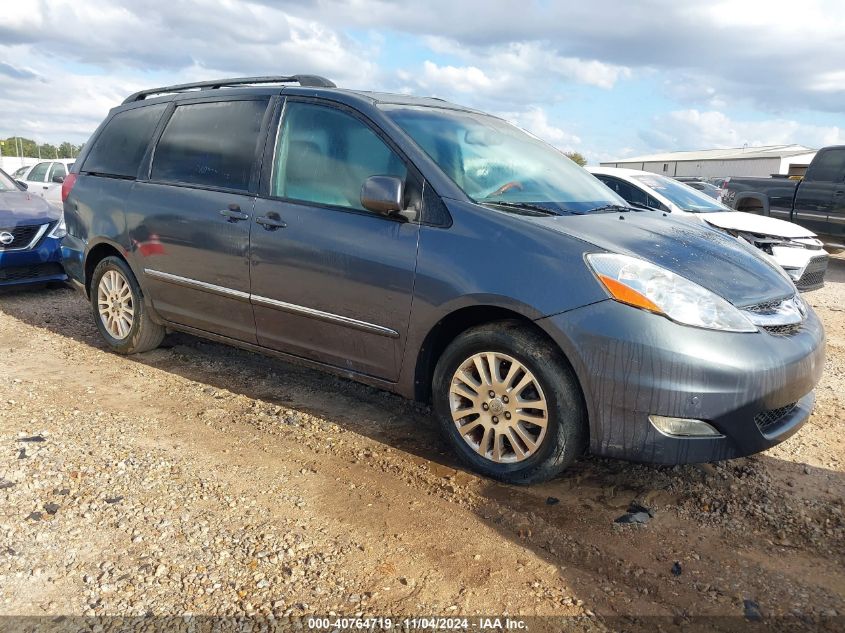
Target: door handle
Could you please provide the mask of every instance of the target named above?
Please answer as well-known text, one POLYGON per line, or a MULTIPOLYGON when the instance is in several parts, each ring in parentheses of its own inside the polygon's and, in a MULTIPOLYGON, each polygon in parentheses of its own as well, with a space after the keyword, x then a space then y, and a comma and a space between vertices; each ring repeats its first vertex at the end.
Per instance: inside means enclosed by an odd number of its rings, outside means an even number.
POLYGON ((833 195, 839 197, 845 195, 845 190, 836 190, 833 195))
POLYGON ((229 222, 235 222, 249 219, 249 215, 243 213, 238 204, 232 204, 226 209, 219 210, 220 215, 227 218, 229 222))
POLYGON ((271 213, 266 216, 257 217, 256 222, 261 225, 267 230, 272 231, 281 228, 286 228, 287 224, 275 213, 271 213))

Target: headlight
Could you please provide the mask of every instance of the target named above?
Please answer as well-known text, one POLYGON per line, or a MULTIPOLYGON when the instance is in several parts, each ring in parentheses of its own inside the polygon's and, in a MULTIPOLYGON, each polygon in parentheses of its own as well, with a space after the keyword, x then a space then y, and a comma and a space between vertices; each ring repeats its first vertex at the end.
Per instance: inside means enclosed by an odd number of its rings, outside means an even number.
POLYGON ((696 327, 733 332, 756 332, 757 328, 734 306, 721 297, 691 281, 664 268, 634 257, 609 253, 595 253, 585 256, 588 263, 613 299, 664 316, 679 323, 696 327))
POLYGON ((49 234, 48 237, 53 238, 64 238, 67 234, 67 230, 65 221, 63 213, 60 217, 59 221, 49 234))

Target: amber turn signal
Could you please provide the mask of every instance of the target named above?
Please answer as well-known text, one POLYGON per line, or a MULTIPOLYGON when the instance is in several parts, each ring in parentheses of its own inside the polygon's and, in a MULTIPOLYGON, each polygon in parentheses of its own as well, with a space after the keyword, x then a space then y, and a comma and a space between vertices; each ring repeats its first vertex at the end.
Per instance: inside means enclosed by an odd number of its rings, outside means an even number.
POLYGON ((665 314, 660 308, 646 297, 628 286, 617 280, 602 274, 598 274, 599 279, 614 299, 620 302, 659 314, 665 314))

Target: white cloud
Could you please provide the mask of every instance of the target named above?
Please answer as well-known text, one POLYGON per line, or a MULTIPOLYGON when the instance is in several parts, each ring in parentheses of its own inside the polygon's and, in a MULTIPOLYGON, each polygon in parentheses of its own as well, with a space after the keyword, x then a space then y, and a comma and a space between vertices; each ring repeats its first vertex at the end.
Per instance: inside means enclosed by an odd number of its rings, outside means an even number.
MULTIPOLYGON (((593 0, 581 3, 468 0, 428 0, 424 10, 412 11, 407 3, 378 0, 322 0, 316 3, 291 3, 290 10, 312 17, 319 10, 336 24, 351 24, 367 28, 387 28, 414 37, 425 37, 429 46, 439 54, 460 56, 470 49, 475 55, 496 54, 506 57, 509 46, 535 46, 562 60, 574 60, 557 68, 573 80, 603 87, 615 84, 614 68, 646 72, 651 68, 669 74, 682 74, 709 86, 719 95, 716 102, 699 104, 717 108, 741 98, 761 109, 773 111, 800 107, 840 112, 845 108, 845 84, 831 79, 831 73, 840 72, 845 53, 845 14, 840 0, 807 0, 798 5, 789 0, 725 0, 693 3, 668 0, 623 3, 616 0, 593 0)), ((555 64, 543 63, 538 70, 554 68, 555 64)), ((485 65, 471 62, 489 74, 485 65)))
MULTIPOLYGON (((437 93, 445 88, 450 92, 469 92, 488 91, 494 88, 494 82, 480 69, 474 66, 459 67, 451 66, 440 66, 430 61, 424 61, 422 75, 418 77, 417 81, 421 87, 431 90, 437 93)), ((406 74, 406 78, 411 76, 406 74)))
POLYGON ((379 51, 374 45, 358 43, 318 21, 297 17, 263 5, 228 1, 220 3, 193 2, 179 3, 140 0, 122 6, 112 3, 55 0, 47 4, 17 3, 4 8, 4 20, 0 29, 0 137, 19 134, 43 141, 85 141, 110 109, 137 89, 228 76, 287 74, 293 72, 326 75, 341 84, 367 86, 377 82, 380 71, 374 60, 379 51))
POLYGON ((806 124, 793 120, 779 118, 763 121, 744 121, 734 120, 720 110, 700 111, 693 108, 671 112, 655 118, 650 128, 641 131, 641 136, 654 150, 680 150, 710 148, 720 148, 776 144, 799 144, 817 148, 827 145, 845 143, 845 128, 837 126, 822 126, 806 124))
POLYGON ((618 80, 631 77, 631 70, 624 66, 608 64, 595 60, 586 60, 574 57, 565 57, 555 53, 553 47, 534 42, 526 43, 514 43, 500 51, 491 51, 488 56, 491 67, 503 70, 511 75, 530 78, 539 82, 544 80, 557 79, 569 80, 582 84, 595 86, 606 89, 612 88, 618 80))
POLYGON ((547 94, 556 89, 559 82, 564 81, 610 89, 620 80, 632 77, 632 71, 627 67, 608 64, 593 60, 559 56, 549 44, 536 42, 515 42, 501 47, 477 48, 468 47, 442 38, 430 37, 425 39, 432 51, 458 58, 467 65, 441 67, 430 61, 425 61, 418 82, 422 87, 468 92, 472 90, 495 91, 500 98, 504 92, 518 90, 522 99, 525 92, 538 95, 547 94))
POLYGON ((522 112, 506 112, 499 115, 563 151, 573 151, 583 142, 577 135, 553 124, 549 121, 547 113, 540 107, 532 106, 522 112))
MULTIPOLYGON (((666 114, 661 125, 643 133, 650 145, 680 142, 731 144, 740 136, 772 142, 784 136, 808 143, 841 136, 838 129, 799 124, 789 112, 805 110, 845 111, 845 80, 841 60, 845 58, 845 16, 840 0, 807 0, 798 11, 789 0, 749 0, 745 2, 686 3, 675 0, 649 0, 644 3, 592 0, 588 3, 467 0, 429 0, 423 10, 408 1, 392 0, 34 0, 6 3, 0 23, 0 134, 31 131, 51 140, 83 140, 110 107, 135 88, 223 76, 301 72, 325 75, 344 86, 435 94, 487 110, 548 113, 571 97, 573 85, 589 86, 610 92, 624 82, 647 78, 666 79, 663 94, 699 117, 666 114), (760 111, 774 112, 777 120, 768 128, 730 119, 730 107, 739 101, 760 111), (399 70, 382 52, 408 55, 399 70), (711 121, 713 112, 722 113, 728 120, 711 121), (735 137, 722 131, 724 126, 735 131, 735 137)), ((569 135, 566 126, 546 121, 550 141, 555 129, 569 135)), ((626 139, 609 139, 605 144, 632 145, 635 131, 626 139)), ((557 135, 557 143, 575 145, 573 140, 557 135)))

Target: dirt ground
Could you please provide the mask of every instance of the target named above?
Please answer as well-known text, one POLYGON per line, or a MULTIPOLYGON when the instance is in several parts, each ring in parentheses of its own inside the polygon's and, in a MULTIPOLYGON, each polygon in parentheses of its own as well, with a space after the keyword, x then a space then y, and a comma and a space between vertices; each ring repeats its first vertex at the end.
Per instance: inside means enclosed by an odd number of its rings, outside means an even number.
POLYGON ((250 353, 180 335, 169 336, 163 348, 128 359, 106 352, 82 295, 67 289, 16 290, 0 296, 0 615, 102 615, 191 614, 287 616, 309 614, 578 616, 565 621, 594 628, 617 628, 612 623, 681 626, 692 616, 730 616, 774 622, 779 615, 835 630, 845 619, 845 258, 832 263, 826 288, 807 295, 827 329, 827 363, 812 419, 795 437, 762 455, 713 465, 662 468, 587 457, 554 482, 528 487, 507 486, 476 476, 456 464, 426 410, 392 395, 250 353), (633 500, 650 508, 655 516, 645 525, 614 524, 633 500))

